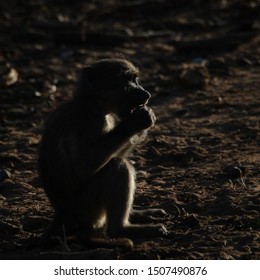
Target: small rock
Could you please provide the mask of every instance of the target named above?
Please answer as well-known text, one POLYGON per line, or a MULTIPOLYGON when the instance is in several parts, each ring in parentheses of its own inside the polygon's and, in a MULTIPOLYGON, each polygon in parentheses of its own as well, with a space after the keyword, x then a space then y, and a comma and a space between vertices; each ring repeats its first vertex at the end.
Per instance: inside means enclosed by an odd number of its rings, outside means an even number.
POLYGON ((189 64, 185 64, 182 66, 182 70, 180 75, 180 79, 183 84, 189 87, 202 88, 204 88, 208 86, 210 76, 208 70, 204 65, 189 64))
POLYGON ((229 178, 230 179, 240 179, 244 176, 246 171, 244 166, 240 165, 230 165, 232 166, 227 166, 224 170, 225 173, 227 173, 227 175, 229 178))
POLYGON ((0 86, 4 86, 7 87, 12 85, 18 81, 18 76, 19 76, 17 71, 8 64, 10 63, 3 63, 5 64, 0 64, 0 86))
POLYGON ((30 137, 28 140, 30 146, 37 146, 39 143, 39 139, 35 137, 30 137))

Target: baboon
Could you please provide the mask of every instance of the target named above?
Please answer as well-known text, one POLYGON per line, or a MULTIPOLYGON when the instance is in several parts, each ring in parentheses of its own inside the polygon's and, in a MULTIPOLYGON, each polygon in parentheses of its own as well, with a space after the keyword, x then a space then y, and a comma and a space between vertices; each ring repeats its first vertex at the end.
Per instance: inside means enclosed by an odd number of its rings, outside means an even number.
POLYGON ((54 219, 47 233, 57 234, 65 230, 66 234, 77 231, 77 236, 82 242, 89 243, 94 240, 93 234, 101 228, 109 238, 115 238, 116 245, 129 247, 133 246, 130 237, 158 236, 168 234, 163 224, 133 224, 144 220, 153 222, 153 215, 165 214, 164 210, 158 209, 137 210, 132 208, 135 190, 135 170, 128 159, 130 152, 135 145, 144 138, 148 129, 154 125, 155 116, 151 108, 146 105, 151 96, 138 82, 139 71, 133 64, 124 59, 104 59, 82 69, 77 91, 73 99, 59 107, 51 116, 47 122, 40 146, 39 155, 39 170, 45 191, 55 212, 54 219))

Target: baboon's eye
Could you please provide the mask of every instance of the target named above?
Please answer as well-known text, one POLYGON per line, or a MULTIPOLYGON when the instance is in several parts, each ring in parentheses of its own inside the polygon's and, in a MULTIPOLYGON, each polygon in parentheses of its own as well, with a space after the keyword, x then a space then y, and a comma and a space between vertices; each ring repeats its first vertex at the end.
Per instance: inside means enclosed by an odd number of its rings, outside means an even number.
POLYGON ((138 85, 135 80, 131 80, 133 81, 129 81, 124 87, 124 90, 128 92, 132 89, 137 87, 138 85))

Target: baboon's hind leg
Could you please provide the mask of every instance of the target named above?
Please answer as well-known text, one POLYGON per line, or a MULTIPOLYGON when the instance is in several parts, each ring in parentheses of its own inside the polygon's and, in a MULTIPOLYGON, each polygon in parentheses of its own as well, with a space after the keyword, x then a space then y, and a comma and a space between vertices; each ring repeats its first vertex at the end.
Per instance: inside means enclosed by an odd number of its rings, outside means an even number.
MULTIPOLYGON (((113 182, 111 186, 111 190, 109 202, 107 205, 107 229, 109 236, 116 237, 122 236, 127 237, 141 237, 145 236, 149 237, 159 236, 167 234, 167 230, 165 228, 162 224, 131 224, 129 219, 132 209, 134 192, 135 188, 135 174, 133 168, 128 161, 119 158, 114 166, 117 176, 115 176, 113 182)), ((151 213, 155 214, 164 211, 156 209, 151 209, 145 213, 151 213)), ((139 217, 144 215, 139 213, 139 217)))

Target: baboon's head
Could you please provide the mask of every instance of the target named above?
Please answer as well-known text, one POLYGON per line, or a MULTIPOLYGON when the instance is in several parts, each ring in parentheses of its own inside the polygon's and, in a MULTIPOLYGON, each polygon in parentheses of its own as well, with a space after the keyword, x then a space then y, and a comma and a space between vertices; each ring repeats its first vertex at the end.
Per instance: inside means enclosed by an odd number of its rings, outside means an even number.
POLYGON ((78 95, 86 100, 91 97, 92 102, 94 99, 94 107, 97 103, 104 113, 114 113, 118 115, 118 117, 122 119, 128 116, 138 107, 144 106, 148 101, 151 96, 149 92, 144 89, 138 82, 139 72, 137 68, 130 62, 124 59, 104 59, 82 69, 80 88, 78 95))

